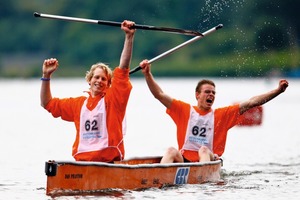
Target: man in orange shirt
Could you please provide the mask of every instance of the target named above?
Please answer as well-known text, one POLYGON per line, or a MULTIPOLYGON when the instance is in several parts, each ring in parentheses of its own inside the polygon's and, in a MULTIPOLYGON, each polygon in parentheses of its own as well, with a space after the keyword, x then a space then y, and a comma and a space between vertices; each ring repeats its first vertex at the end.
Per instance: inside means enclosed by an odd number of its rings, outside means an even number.
POLYGON ((227 133, 229 129, 238 124, 239 118, 243 113, 252 108, 263 104, 271 100, 286 90, 288 83, 286 80, 280 80, 278 88, 261 95, 255 96, 246 101, 239 104, 229 106, 213 110, 212 108, 215 98, 216 91, 214 82, 210 80, 203 80, 198 82, 195 92, 195 96, 197 101, 197 106, 193 106, 187 103, 174 99, 163 92, 159 85, 156 83, 150 70, 151 66, 146 59, 140 63, 140 65, 148 86, 153 96, 157 99, 167 108, 166 112, 171 116, 177 127, 177 135, 178 149, 170 147, 162 158, 161 163, 210 161, 218 159, 223 153, 225 148, 227 133))
POLYGON ((135 29, 131 29, 135 22, 124 20, 121 25, 121 29, 125 32, 125 38, 124 45, 120 60, 119 66, 115 68, 113 72, 108 66, 102 63, 97 63, 91 66, 91 70, 86 73, 86 80, 90 87, 88 93, 88 97, 83 96, 59 99, 60 98, 52 98, 50 86, 50 79, 52 74, 58 67, 58 60, 54 58, 45 60, 43 64, 43 73, 40 96, 42 106, 55 117, 60 117, 64 120, 74 122, 76 129, 76 138, 73 145, 72 154, 76 161, 93 161, 112 162, 115 160, 123 160, 125 151, 123 141, 123 135, 126 127, 124 121, 127 104, 132 87, 129 78, 130 63, 131 61, 135 29))

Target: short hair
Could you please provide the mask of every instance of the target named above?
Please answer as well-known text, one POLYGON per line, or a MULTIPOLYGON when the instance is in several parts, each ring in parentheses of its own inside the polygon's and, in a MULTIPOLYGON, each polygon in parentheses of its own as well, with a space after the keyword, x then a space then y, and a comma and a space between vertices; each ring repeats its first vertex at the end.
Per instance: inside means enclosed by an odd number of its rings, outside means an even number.
POLYGON ((206 79, 202 79, 204 80, 199 81, 196 87, 195 92, 202 92, 200 90, 202 86, 202 85, 207 84, 211 85, 215 87, 215 83, 213 81, 206 79))
POLYGON ((98 68, 102 69, 106 74, 108 78, 108 85, 112 84, 111 83, 111 80, 113 75, 112 71, 109 66, 103 63, 96 63, 91 66, 90 70, 86 72, 86 74, 85 78, 88 83, 92 78, 94 74, 94 71, 98 68))

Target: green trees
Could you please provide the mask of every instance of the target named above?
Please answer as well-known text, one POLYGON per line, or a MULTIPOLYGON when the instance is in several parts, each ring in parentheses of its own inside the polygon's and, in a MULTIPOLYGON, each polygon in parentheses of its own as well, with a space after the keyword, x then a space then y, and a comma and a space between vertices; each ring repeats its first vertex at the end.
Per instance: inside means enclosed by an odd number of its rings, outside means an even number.
MULTIPOLYGON (((300 67, 299 50, 300 12, 296 11, 300 6, 300 2, 291 0, 272 2, 265 0, 238 1, 234 0, 208 0, 204 1, 192 0, 187 1, 173 0, 157 0, 142 2, 138 0, 132 0, 128 2, 91 0, 87 1, 75 0, 63 0, 59 1, 39 0, 27 1, 15 0, 13 1, 1 1, 0 6, 0 76, 23 77, 40 76, 40 70, 43 59, 50 57, 57 57, 63 70, 57 71, 56 76, 82 76, 86 70, 94 63, 99 61, 107 63, 113 67, 117 66, 123 43, 124 35, 122 31, 116 27, 109 27, 98 25, 37 18, 33 17, 33 12, 37 12, 93 19, 101 19, 121 22, 125 19, 132 20, 139 24, 173 27, 195 30, 203 32, 220 23, 224 24, 224 28, 208 37, 186 47, 155 63, 154 71, 157 75, 166 76, 170 75, 199 76, 264 76, 274 69, 283 73, 287 71, 296 69, 300 67)), ((150 59, 191 38, 187 36, 159 32, 138 30, 135 39, 132 67, 136 66, 144 58, 150 59)), ((140 72, 133 75, 140 76, 140 72)))

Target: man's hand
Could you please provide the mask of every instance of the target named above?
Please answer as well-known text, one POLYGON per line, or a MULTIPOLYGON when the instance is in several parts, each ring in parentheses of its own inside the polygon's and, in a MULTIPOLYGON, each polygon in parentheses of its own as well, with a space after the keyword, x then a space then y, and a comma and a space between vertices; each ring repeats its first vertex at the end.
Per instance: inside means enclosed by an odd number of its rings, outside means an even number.
POLYGON ((59 64, 57 59, 53 58, 49 59, 44 60, 43 67, 43 77, 46 78, 50 78, 51 74, 58 68, 59 64))

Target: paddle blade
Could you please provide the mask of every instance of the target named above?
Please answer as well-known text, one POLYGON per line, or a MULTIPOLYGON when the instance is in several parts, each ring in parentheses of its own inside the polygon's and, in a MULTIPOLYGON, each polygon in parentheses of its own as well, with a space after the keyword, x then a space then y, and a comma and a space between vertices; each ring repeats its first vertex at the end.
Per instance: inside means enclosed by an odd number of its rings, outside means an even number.
POLYGON ((130 70, 129 74, 132 74, 140 70, 141 69, 143 69, 139 66, 136 67, 130 70))
POLYGON ((251 109, 250 109, 241 115, 238 120, 239 120, 238 126, 258 126, 262 124, 263 112, 263 107, 261 106, 257 106, 259 107, 255 107, 251 109))

